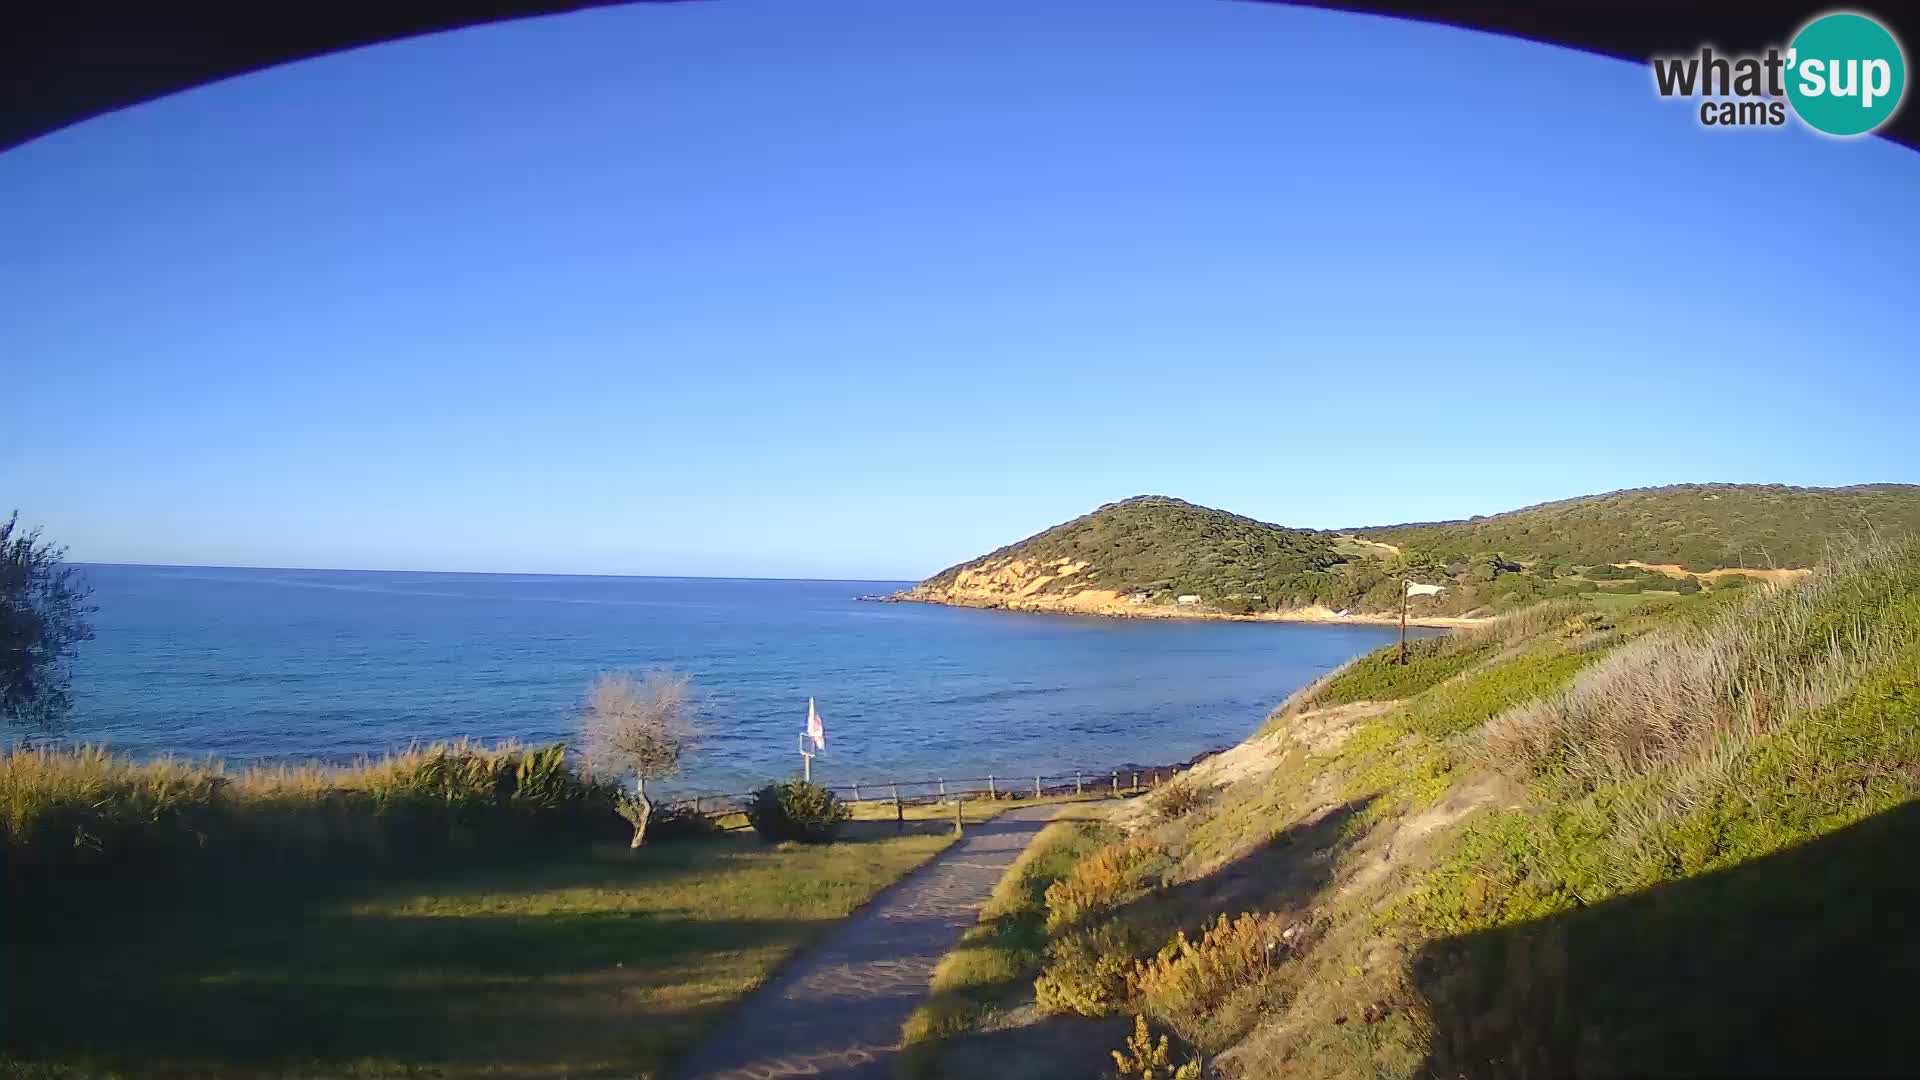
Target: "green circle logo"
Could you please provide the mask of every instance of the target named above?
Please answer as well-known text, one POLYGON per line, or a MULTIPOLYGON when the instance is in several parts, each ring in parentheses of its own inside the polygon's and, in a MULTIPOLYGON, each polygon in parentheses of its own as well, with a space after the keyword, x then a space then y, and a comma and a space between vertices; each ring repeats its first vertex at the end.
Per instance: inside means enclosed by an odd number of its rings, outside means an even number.
POLYGON ((1878 22, 1864 15, 1843 12, 1825 15, 1807 24, 1789 44, 1786 94, 1796 113, 1810 126, 1832 136, 1855 136, 1873 131, 1889 119, 1902 101, 1905 83, 1904 55, 1897 40, 1878 22))

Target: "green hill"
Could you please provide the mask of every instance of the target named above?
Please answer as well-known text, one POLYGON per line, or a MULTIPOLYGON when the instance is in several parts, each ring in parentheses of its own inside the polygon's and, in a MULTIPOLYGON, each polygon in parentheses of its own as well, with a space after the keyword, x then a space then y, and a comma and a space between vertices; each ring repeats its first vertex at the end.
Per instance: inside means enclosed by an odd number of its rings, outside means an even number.
POLYGON ((1030 598, 1065 597, 1091 590, 1121 594, 1147 594, 1157 600, 1170 601, 1182 594, 1196 594, 1212 602, 1280 591, 1299 574, 1328 569, 1344 561, 1330 537, 1308 530, 1290 529, 1164 496, 1140 496, 1111 504, 937 574, 920 585, 921 591, 957 595, 1002 591, 1030 598))
POLYGON ((1546 503, 1500 514, 1457 521, 1397 525, 1357 530, 1366 538, 1455 558, 1495 551, 1523 560, 1547 558, 1580 565, 1622 563, 1633 560, 1657 564, 1677 564, 1693 572, 1732 567, 1810 567, 1823 560, 1830 544, 1852 537, 1897 536, 1920 531, 1920 485, 1878 484, 1833 488, 1810 488, 1775 485, 1693 484, 1625 490, 1546 503))
POLYGON ((1711 573, 1732 568, 1778 571, 1775 581, 1820 563, 1831 546, 1920 534, 1920 485, 1881 484, 1825 489, 1764 485, 1706 484, 1628 490, 1549 503, 1488 517, 1367 528, 1344 533, 1292 529, 1162 496, 1143 496, 1117 502, 937 574, 904 595, 937 603, 1105 614, 1132 614, 1174 609, 1245 615, 1320 607, 1364 613, 1397 611, 1401 581, 1408 577, 1449 586, 1442 595, 1415 599, 1415 616, 1486 616, 1552 599, 1677 592, 1746 584, 1746 577, 1711 573), (1635 562, 1667 567, 1666 571, 1619 565, 1635 562))

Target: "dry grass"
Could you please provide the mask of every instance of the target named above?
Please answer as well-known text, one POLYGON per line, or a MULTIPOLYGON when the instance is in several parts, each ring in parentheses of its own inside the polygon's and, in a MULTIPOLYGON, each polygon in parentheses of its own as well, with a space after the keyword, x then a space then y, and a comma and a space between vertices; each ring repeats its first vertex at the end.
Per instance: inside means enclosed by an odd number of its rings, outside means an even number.
POLYGON ((1548 779, 1584 792, 1628 781, 1670 764, 1685 763, 1687 771, 1669 786, 1668 809, 1684 811, 1751 739, 1772 732, 1784 720, 1831 704, 1851 692, 1865 673, 1884 667, 1896 654, 1920 641, 1920 618, 1909 599, 1920 586, 1920 550, 1909 544, 1864 548, 1790 588, 1763 590, 1704 626, 1677 625, 1612 651, 1577 676, 1565 691, 1518 706, 1490 722, 1484 736, 1486 762, 1522 779, 1548 779))

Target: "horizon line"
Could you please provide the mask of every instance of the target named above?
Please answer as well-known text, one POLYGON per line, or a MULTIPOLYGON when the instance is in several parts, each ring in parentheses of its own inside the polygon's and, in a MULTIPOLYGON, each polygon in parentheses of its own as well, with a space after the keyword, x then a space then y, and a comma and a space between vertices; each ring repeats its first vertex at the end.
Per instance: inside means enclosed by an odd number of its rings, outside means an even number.
POLYGON ((671 580, 801 582, 864 584, 887 584, 910 583, 913 579, 879 578, 775 577, 744 575, 685 575, 519 571, 431 570, 360 567, 310 567, 220 564, 119 562, 94 560, 66 560, 67 565, 78 567, 92 566, 167 569, 234 569, 300 572, 395 573, 474 576, 616 578, 648 580, 671 580))

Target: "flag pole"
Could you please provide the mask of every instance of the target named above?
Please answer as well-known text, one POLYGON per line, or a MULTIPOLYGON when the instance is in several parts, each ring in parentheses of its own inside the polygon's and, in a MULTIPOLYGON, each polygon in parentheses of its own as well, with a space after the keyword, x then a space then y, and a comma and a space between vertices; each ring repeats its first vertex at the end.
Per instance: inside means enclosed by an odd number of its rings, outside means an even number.
POLYGON ((1402 587, 1402 602, 1400 615, 1399 628, 1398 664, 1404 667, 1407 663, 1406 634, 1408 602, 1408 581, 1403 580, 1402 587))

